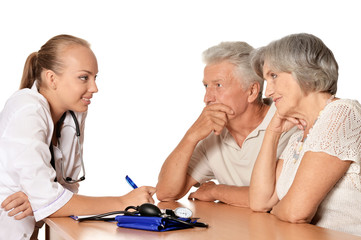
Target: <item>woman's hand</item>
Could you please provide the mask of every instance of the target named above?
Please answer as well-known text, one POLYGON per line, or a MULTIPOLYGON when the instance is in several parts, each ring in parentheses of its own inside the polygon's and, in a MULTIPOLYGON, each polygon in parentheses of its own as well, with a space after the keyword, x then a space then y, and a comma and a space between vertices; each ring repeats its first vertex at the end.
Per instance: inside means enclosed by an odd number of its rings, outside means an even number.
POLYGON ((299 129, 304 130, 306 126, 306 121, 302 119, 300 119, 289 117, 284 117, 279 114, 278 111, 277 111, 269 124, 268 129, 272 131, 277 133, 281 133, 286 132, 292 128, 292 127, 297 126, 299 129))
POLYGON ((14 217, 16 220, 20 220, 28 216, 32 216, 33 215, 33 211, 31 207, 30 203, 26 194, 22 192, 17 192, 9 196, 2 202, 1 207, 6 211, 12 210, 7 214, 10 216, 16 216, 14 217))
POLYGON ((143 186, 133 190, 127 194, 121 197, 122 199, 122 205, 126 207, 129 206, 136 206, 140 205, 144 203, 154 203, 154 199, 152 197, 156 191, 156 188, 149 186, 143 186))

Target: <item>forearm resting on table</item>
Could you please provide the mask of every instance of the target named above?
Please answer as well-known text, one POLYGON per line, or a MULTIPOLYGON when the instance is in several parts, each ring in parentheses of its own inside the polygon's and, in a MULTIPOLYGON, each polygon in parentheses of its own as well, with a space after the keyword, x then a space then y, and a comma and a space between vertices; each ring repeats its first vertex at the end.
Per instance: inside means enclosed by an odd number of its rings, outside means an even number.
POLYGON ((276 169, 277 165, 277 149, 279 138, 281 134, 275 133, 271 131, 266 131, 262 146, 253 169, 250 186, 249 193, 250 206, 252 210, 256 211, 265 212, 269 211, 278 201, 275 189, 277 172, 275 171, 280 169, 276 169))
POLYGON ((312 152, 310 151, 305 153, 296 174, 291 186, 286 195, 274 207, 271 213, 278 217, 279 219, 293 223, 307 223, 311 221, 315 214, 321 203, 338 182, 345 174, 350 167, 351 161, 342 161, 336 157, 322 152, 312 152))
POLYGON ((187 175, 188 164, 197 143, 188 139, 186 135, 174 150, 169 156, 164 163, 162 167, 158 178, 157 191, 157 198, 161 201, 165 201, 176 200, 182 198, 188 191, 192 185, 196 183, 196 182, 193 183, 189 175, 187 175))
POLYGON ((198 182, 190 176, 191 175, 185 174, 186 176, 185 183, 183 184, 178 181, 172 182, 174 183, 167 182, 167 185, 164 184, 160 186, 158 182, 157 189, 157 197, 159 201, 174 201, 179 199, 186 195, 190 188, 198 182), (177 188, 172 186, 177 185, 177 188))
POLYGON ((112 211, 123 210, 127 207, 124 204, 121 197, 93 197, 85 196, 74 194, 72 198, 61 208, 49 217, 62 217, 74 215, 82 215, 99 214, 112 211))
POLYGON ((315 214, 317 210, 317 207, 313 209, 310 211, 308 211, 302 208, 297 208, 293 206, 285 204, 284 203, 286 199, 284 199, 274 206, 271 212, 271 213, 281 220, 284 221, 292 223, 310 223, 315 214))
POLYGON ((249 187, 247 186, 237 187, 239 186, 232 186, 221 184, 217 185, 213 192, 215 199, 227 204, 239 207, 249 207, 249 187))
POLYGON ((176 164, 170 163, 171 164, 165 163, 163 166, 161 171, 159 175, 158 182, 156 187, 157 191, 157 196, 158 200, 163 201, 177 200, 184 196, 184 188, 187 182, 187 175, 186 170, 176 164))

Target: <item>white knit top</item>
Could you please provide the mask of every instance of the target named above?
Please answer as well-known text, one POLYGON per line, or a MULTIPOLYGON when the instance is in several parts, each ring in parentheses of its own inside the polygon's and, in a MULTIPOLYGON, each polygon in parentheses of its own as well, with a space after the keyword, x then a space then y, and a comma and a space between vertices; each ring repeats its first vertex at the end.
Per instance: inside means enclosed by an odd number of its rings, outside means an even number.
MULTIPOLYGON (((332 102, 325 107, 304 141, 301 151, 297 152, 297 149, 303 136, 304 132, 300 130, 292 135, 287 146, 282 154, 280 158, 284 160, 283 168, 277 183, 276 189, 279 199, 282 199, 287 193, 295 177, 296 173, 304 154, 308 151, 317 152, 323 152, 337 157, 341 160, 350 160, 352 162, 348 170, 345 174, 328 194, 320 205, 312 222, 319 226, 349 233, 361 236, 361 176, 360 172, 361 152, 361 105, 355 100, 340 99, 332 102)), ((325 165, 323 170, 327 171, 327 165, 325 165)))

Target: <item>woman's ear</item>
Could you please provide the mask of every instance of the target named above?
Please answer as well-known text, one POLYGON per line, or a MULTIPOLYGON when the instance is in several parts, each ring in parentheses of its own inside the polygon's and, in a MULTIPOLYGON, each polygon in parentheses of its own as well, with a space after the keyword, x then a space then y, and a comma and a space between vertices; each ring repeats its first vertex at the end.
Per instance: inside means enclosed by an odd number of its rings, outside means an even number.
POLYGON ((56 90, 57 86, 56 76, 55 72, 54 72, 51 70, 45 70, 44 77, 46 84, 49 88, 49 89, 56 90))
POLYGON ((258 97, 260 92, 260 84, 256 82, 257 83, 254 83, 249 87, 248 92, 249 96, 248 97, 248 102, 251 103, 255 101, 258 97))

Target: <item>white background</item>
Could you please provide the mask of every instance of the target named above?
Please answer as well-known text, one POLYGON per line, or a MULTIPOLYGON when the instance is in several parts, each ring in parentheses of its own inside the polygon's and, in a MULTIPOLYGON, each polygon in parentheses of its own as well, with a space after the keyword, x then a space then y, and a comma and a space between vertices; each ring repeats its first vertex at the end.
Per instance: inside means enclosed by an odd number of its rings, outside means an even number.
POLYGON ((25 60, 30 53, 36 51, 51 37, 64 33, 84 38, 90 42, 98 60, 99 66, 98 84, 99 92, 94 97, 89 109, 85 135, 84 158, 87 173, 86 180, 81 184, 80 193, 88 195, 123 195, 132 189, 123 179, 127 174, 139 185, 156 185, 158 173, 163 162, 198 116, 203 108, 203 98, 204 90, 202 84, 203 64, 201 60, 202 51, 222 41, 245 41, 256 47, 266 45, 271 41, 293 33, 305 32, 314 34, 322 39, 333 52, 339 64, 340 70, 338 97, 361 100, 360 93, 361 15, 357 0, 336 1, 332 0, 272 1, 266 0, 232 1, 228 0, 216 1, 207 0, 157 1, 119 1, 65 0, 59 1, 15 0, 0 2, 0 67, 1 71, 0 110, 9 96, 18 89, 25 60))

